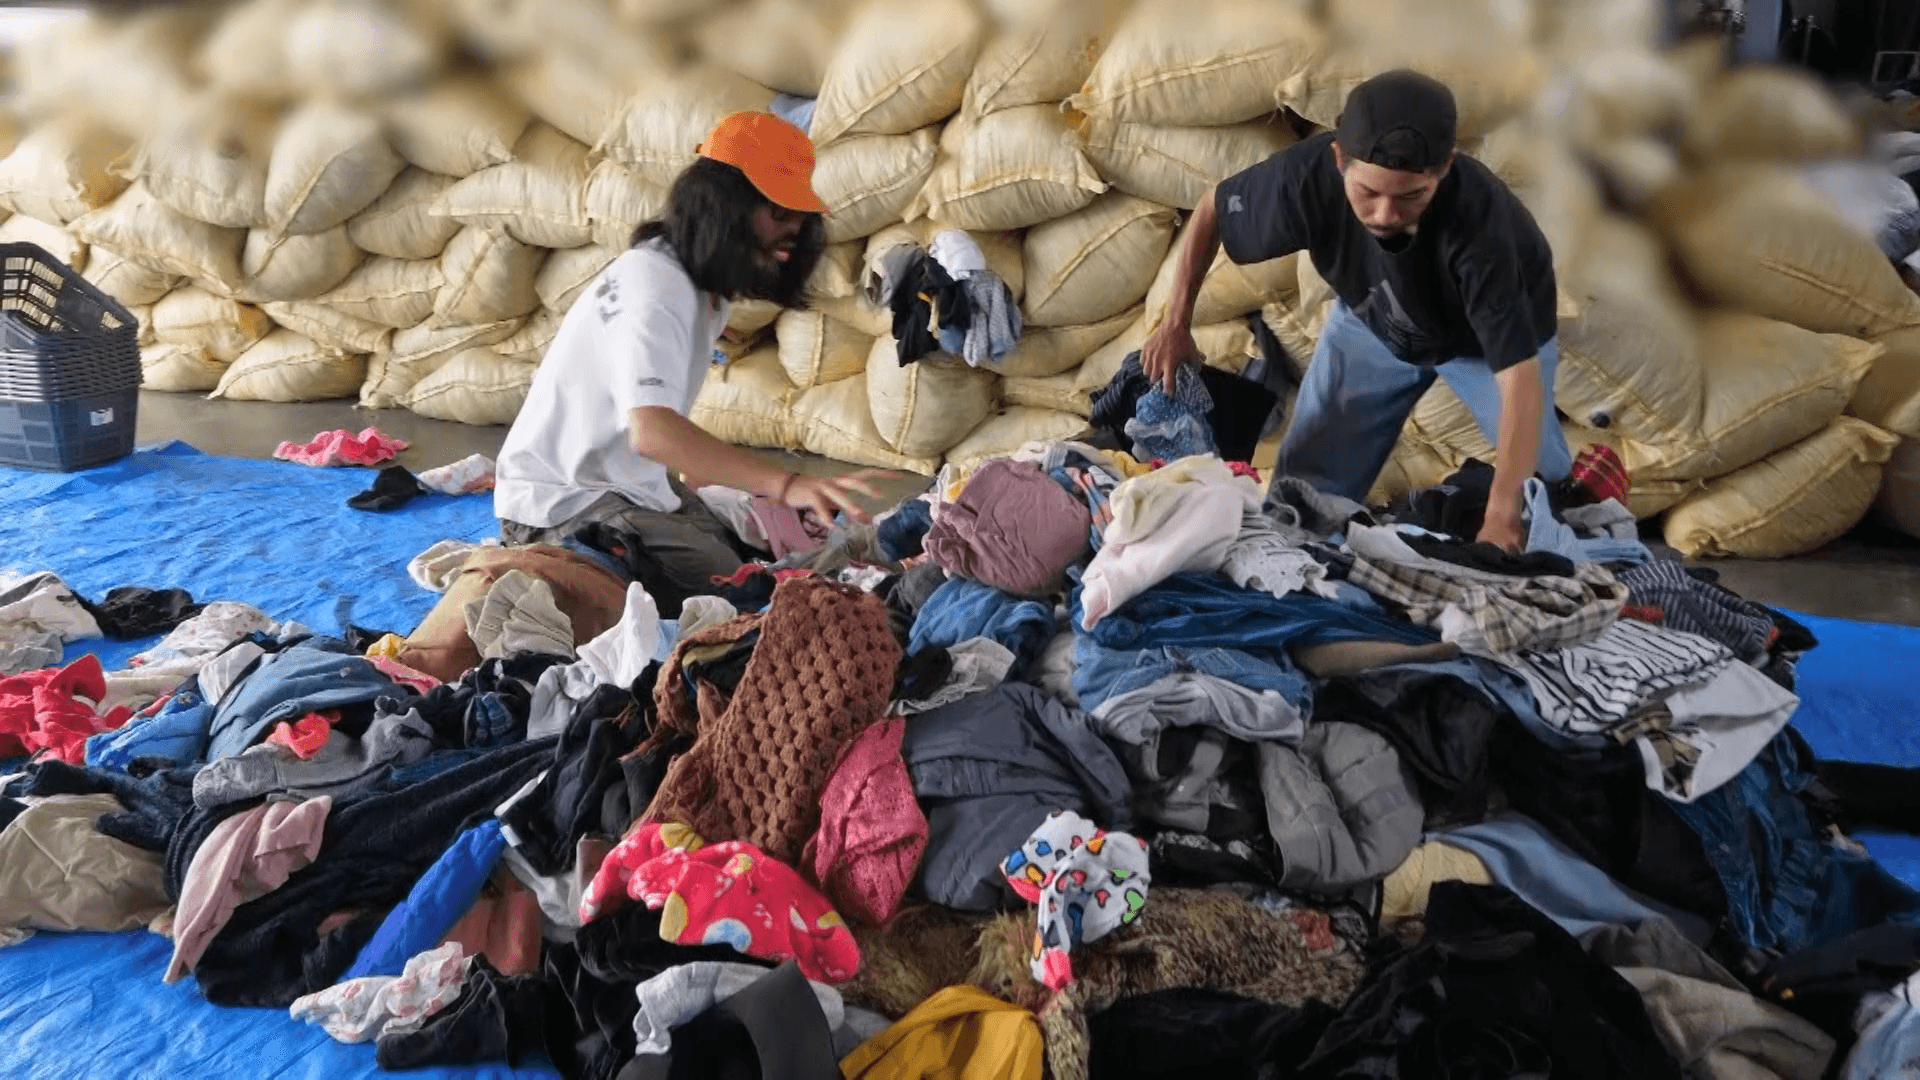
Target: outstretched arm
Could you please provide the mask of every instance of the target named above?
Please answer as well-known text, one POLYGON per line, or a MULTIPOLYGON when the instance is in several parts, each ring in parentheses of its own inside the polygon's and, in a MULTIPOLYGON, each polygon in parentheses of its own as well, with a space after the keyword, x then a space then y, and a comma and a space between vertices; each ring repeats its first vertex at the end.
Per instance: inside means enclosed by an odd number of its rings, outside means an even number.
POLYGON ((1525 547, 1526 535, 1521 506, 1525 481, 1535 473, 1545 405, 1545 391, 1539 361, 1536 356, 1497 373, 1496 378, 1501 400, 1496 466, 1485 517, 1478 539, 1517 552, 1525 547))
POLYGON ((687 476, 769 497, 795 508, 810 511, 822 521, 830 522, 839 511, 862 522, 871 520, 855 499, 857 495, 878 499, 881 494, 867 481, 895 475, 881 470, 867 469, 836 477, 809 477, 792 473, 754 453, 719 440, 670 408, 653 406, 636 408, 629 413, 629 443, 634 452, 687 476))
POLYGON ((1143 372, 1149 380, 1161 384, 1168 394, 1172 393, 1176 373, 1182 363, 1200 358, 1191 330, 1193 309, 1206 274, 1217 254, 1220 245, 1214 189, 1209 189, 1201 198, 1184 232, 1168 308, 1163 322, 1143 344, 1141 359, 1143 372))

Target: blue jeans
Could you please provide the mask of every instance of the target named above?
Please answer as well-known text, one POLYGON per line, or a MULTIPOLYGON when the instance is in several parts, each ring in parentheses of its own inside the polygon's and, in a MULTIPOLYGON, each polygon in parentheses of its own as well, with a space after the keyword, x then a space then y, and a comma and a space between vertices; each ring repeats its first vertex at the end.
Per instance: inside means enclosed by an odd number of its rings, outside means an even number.
POLYGON ((1697 834, 1724 887, 1728 903, 1728 927, 1742 944, 1778 955, 1836 941, 1856 931, 1890 921, 1909 926, 1920 925, 1920 894, 1894 877, 1875 860, 1832 845, 1815 827, 1800 796, 1810 782, 1811 753, 1803 755, 1790 730, 1782 732, 1737 778, 1690 804, 1666 804, 1697 834))
MULTIPOLYGON (((1432 367, 1400 361, 1339 299, 1334 301, 1299 394, 1294 416, 1284 437, 1275 474, 1305 479, 1317 489, 1364 503, 1416 403, 1438 376, 1445 379, 1464 402, 1489 440, 1497 445, 1501 396, 1492 370, 1483 358, 1456 358, 1432 367)), ((1551 483, 1569 477, 1573 460, 1554 410, 1554 388, 1558 357, 1557 338, 1541 346, 1538 358, 1545 387, 1545 411, 1535 472, 1551 483)))

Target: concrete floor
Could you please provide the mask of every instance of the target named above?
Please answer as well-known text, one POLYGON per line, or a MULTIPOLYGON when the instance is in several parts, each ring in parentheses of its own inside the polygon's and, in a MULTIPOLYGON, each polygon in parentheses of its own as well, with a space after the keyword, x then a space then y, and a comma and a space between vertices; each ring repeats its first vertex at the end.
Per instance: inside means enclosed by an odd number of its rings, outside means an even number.
MULTIPOLYGON (((427 419, 402 410, 359 410, 346 401, 293 405, 207 400, 198 395, 142 392, 137 436, 141 445, 179 438, 206 452, 233 456, 267 458, 282 439, 304 440, 323 430, 375 426, 412 444, 397 461, 415 471, 445 464, 476 452, 495 457, 507 428, 477 427, 427 419)), ((1725 585, 1760 602, 1823 616, 1920 626, 1920 542, 1869 520, 1844 539, 1810 555, 1780 561, 1712 560, 1725 585)), ((806 455, 781 454, 790 469, 813 474, 840 472, 850 467, 806 455)), ((887 504, 925 489, 927 479, 909 475, 885 486, 887 504)))

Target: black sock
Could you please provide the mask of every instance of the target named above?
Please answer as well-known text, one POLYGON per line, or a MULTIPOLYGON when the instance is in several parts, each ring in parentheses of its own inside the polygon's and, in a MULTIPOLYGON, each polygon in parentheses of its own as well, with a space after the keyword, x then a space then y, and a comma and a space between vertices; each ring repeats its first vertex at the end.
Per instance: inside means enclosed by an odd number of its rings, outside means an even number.
POLYGON ((359 510, 385 511, 399 508, 414 498, 426 492, 411 472, 401 466, 395 465, 381 470, 372 487, 368 490, 351 497, 348 501, 349 507, 359 510))

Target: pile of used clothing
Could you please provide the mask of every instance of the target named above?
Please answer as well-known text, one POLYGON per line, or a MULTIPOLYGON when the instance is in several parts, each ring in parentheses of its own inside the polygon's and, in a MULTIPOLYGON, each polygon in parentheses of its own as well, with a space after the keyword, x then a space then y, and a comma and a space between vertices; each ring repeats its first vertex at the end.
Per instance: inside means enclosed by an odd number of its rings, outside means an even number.
MULTIPOLYGON (((1646 548, 1620 502, 1575 485, 1528 485, 1529 546, 1517 554, 1472 542, 1485 506, 1485 469, 1473 468, 1393 509, 1371 510, 1199 454, 1155 466, 1085 443, 1061 441, 953 472, 872 524, 836 523, 721 582, 663 579, 640 538, 598 536, 558 545, 436 545, 410 568, 444 599, 412 633, 323 637, 234 602, 170 607, 171 634, 128 673, 50 670, 18 676, 16 740, 41 752, 0 786, 0 853, 16 887, 0 901, 0 933, 149 927, 174 942, 166 980, 192 976, 213 1003, 285 1008, 343 1041, 374 1042, 384 1067, 550 1059, 569 1077, 780 1076, 1145 1078, 1219 1067, 1233 1076, 1863 1077, 1917 1052, 1910 986, 1920 965, 1920 896, 1867 857, 1847 829, 1915 827, 1909 771, 1815 759, 1793 730, 1795 660, 1816 643, 1805 628, 1646 548)), ((84 610, 44 577, 17 594, 57 638, 84 610)), ((730 515, 750 545, 783 531, 762 506, 730 515)))

